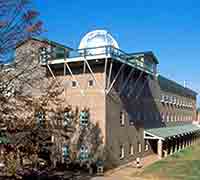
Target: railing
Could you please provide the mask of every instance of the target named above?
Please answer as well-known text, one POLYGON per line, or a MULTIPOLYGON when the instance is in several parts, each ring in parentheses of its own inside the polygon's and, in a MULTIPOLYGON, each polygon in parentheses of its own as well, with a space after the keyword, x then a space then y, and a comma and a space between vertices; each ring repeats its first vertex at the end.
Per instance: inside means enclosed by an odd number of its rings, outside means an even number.
POLYGON ((93 56, 104 56, 111 57, 115 59, 117 59, 123 62, 124 63, 130 64, 134 67, 152 74, 153 72, 153 64, 152 64, 147 61, 142 61, 141 59, 134 56, 128 54, 119 49, 116 48, 112 46, 102 46, 98 47, 88 48, 83 49, 79 49, 72 51, 69 52, 69 56, 66 58, 73 58, 93 56))
POLYGON ((79 49, 75 51, 71 51, 69 55, 69 58, 82 57, 93 56, 97 56, 102 55, 109 56, 114 58, 118 58, 125 62, 126 63, 132 64, 135 67, 146 71, 150 73, 153 73, 153 64, 152 64, 147 61, 143 61, 139 58, 137 58, 133 56, 128 54, 123 51, 112 46, 102 46, 98 47, 82 49, 79 49))

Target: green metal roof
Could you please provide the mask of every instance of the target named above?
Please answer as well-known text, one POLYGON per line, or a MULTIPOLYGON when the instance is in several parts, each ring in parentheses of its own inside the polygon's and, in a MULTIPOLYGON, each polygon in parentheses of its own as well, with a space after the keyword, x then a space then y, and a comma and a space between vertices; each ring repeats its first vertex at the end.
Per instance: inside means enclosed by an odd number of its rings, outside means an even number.
POLYGON ((186 96, 190 96, 194 97, 198 94, 196 92, 188 88, 184 87, 183 86, 179 84, 174 81, 168 79, 163 76, 159 75, 158 78, 158 82, 160 86, 161 90, 166 91, 172 92, 180 95, 186 96))
POLYGON ((153 135, 164 139, 170 137, 176 136, 177 135, 181 135, 181 134, 194 132, 200 130, 200 126, 195 125, 191 124, 187 124, 187 125, 176 126, 168 127, 158 128, 148 129, 144 131, 146 132, 153 135))

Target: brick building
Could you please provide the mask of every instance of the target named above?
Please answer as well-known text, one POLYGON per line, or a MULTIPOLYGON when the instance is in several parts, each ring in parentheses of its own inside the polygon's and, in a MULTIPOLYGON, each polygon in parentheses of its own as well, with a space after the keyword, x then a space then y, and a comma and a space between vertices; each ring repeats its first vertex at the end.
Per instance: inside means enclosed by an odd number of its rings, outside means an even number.
POLYGON ((114 166, 129 162, 150 153, 157 153, 160 157, 171 153, 190 144, 198 135, 200 128, 192 123, 196 118, 196 99, 197 93, 177 83, 157 74, 157 70, 158 60, 152 52, 126 53, 119 49, 118 44, 108 32, 103 30, 98 30, 89 33, 82 39, 78 50, 73 51, 72 49, 51 41, 34 39, 30 40, 19 45, 16 51, 19 52, 24 49, 29 49, 30 42, 38 45, 34 50, 44 47, 42 53, 46 55, 35 58, 40 60, 40 68, 36 71, 42 71, 41 75, 46 79, 51 78, 62 80, 62 86, 65 90, 62 95, 63 100, 74 108, 77 107, 82 110, 80 113, 80 126, 87 126, 88 121, 99 126, 103 140, 103 145, 105 150, 106 164, 114 166), (60 49, 53 48, 49 51, 50 55, 54 54, 54 56, 46 56, 48 53, 48 48, 43 44, 53 45, 53 47, 59 47, 60 49), (83 115, 85 108, 89 109, 89 115, 83 115))

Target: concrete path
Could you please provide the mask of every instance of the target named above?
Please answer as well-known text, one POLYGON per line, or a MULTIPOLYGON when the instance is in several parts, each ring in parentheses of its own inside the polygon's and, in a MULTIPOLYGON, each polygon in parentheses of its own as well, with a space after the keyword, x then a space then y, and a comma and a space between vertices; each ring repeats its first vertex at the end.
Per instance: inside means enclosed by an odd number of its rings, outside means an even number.
POLYGON ((122 167, 120 167, 111 171, 106 172, 105 176, 101 177, 94 177, 90 180, 134 180, 141 180, 141 178, 132 177, 134 173, 143 171, 144 168, 155 162, 159 160, 157 156, 155 155, 150 155, 146 157, 142 160, 143 167, 139 169, 135 168, 135 162, 130 163, 126 166, 122 167))

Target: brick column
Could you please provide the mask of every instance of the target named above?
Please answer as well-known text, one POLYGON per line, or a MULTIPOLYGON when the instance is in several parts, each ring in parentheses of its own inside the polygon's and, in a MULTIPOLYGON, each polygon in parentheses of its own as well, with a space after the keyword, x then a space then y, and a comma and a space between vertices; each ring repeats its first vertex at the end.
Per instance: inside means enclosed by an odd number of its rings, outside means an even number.
POLYGON ((160 138, 157 143, 157 152, 160 159, 162 158, 163 150, 163 142, 160 138))

